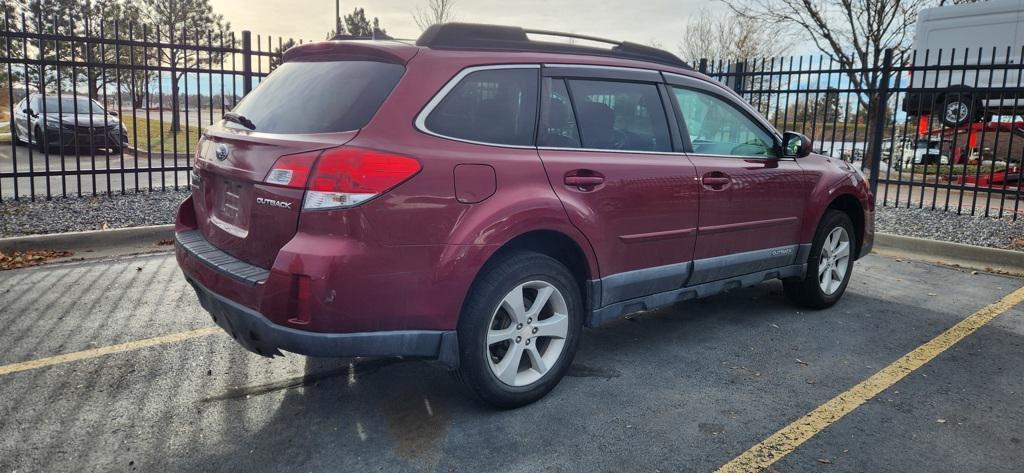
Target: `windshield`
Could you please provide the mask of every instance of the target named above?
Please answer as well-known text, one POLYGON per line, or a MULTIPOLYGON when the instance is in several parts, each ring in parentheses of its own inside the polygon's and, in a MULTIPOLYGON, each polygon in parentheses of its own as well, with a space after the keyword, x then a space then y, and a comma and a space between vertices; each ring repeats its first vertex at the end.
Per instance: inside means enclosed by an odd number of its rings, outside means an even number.
MULTIPOLYGON (((325 133, 355 130, 365 126, 404 73, 404 67, 396 64, 371 61, 325 61, 321 62, 288 62, 279 67, 240 102, 233 112, 246 118, 258 132, 277 133, 325 133)), ((244 128, 241 124, 225 121, 226 126, 244 128)))
POLYGON ((56 113, 60 112, 66 114, 80 113, 90 113, 100 114, 104 113, 104 109, 94 102, 85 98, 63 97, 59 99, 56 97, 46 97, 45 102, 45 106, 37 112, 56 113))

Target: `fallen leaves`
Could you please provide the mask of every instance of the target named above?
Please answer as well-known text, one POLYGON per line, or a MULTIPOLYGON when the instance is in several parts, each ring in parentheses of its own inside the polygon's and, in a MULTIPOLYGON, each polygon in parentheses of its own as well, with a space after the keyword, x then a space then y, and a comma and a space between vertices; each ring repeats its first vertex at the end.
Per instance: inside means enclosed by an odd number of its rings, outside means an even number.
POLYGON ((32 250, 23 252, 17 251, 8 253, 4 252, 0 252, 0 270, 9 270, 38 265, 52 259, 71 256, 72 252, 60 250, 32 250))

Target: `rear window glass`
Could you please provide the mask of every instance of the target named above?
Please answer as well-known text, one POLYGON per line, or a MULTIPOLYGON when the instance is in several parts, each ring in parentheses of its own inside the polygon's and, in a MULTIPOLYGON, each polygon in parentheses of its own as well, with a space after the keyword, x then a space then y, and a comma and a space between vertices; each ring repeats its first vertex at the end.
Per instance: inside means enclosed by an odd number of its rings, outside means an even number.
POLYGON ((527 146, 533 145, 537 105, 537 88, 538 74, 536 69, 497 69, 474 72, 468 75, 446 95, 426 119, 426 128, 435 133, 454 138, 486 143, 527 146))
MULTIPOLYGON (((255 131, 270 133, 325 133, 355 130, 365 126, 397 83, 404 72, 404 67, 396 64, 370 61, 344 61, 302 62, 286 62, 277 68, 237 105, 233 111, 249 119, 255 126, 255 131)), ((234 123, 226 122, 227 126, 242 128, 234 123)))

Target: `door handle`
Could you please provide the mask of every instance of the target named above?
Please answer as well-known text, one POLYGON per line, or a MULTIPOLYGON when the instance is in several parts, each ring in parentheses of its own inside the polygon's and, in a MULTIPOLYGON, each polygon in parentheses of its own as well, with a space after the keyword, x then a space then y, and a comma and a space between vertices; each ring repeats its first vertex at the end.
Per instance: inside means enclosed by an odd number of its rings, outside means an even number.
POLYGON ((600 176, 565 176, 564 183, 569 186, 580 187, 596 186, 604 183, 604 177, 600 176))
POLYGON ((719 172, 714 172, 703 175, 701 179, 701 182, 703 186, 716 190, 720 190, 731 184, 731 178, 726 174, 719 172))

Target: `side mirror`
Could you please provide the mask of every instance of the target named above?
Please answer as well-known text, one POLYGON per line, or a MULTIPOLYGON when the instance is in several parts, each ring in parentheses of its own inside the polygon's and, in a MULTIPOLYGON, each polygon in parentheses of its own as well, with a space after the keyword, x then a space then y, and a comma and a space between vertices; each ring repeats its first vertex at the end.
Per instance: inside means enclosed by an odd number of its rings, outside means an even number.
POLYGON ((787 158, 800 158, 808 156, 812 150, 813 143, 809 138, 802 134, 794 132, 788 131, 783 134, 783 156, 787 158))
POLYGON ((23 112, 29 115, 33 116, 35 115, 32 109, 25 107, 27 108, 23 109, 23 112))
POLYGON ((107 113, 111 116, 118 116, 118 113, 115 111, 110 111, 107 113))

